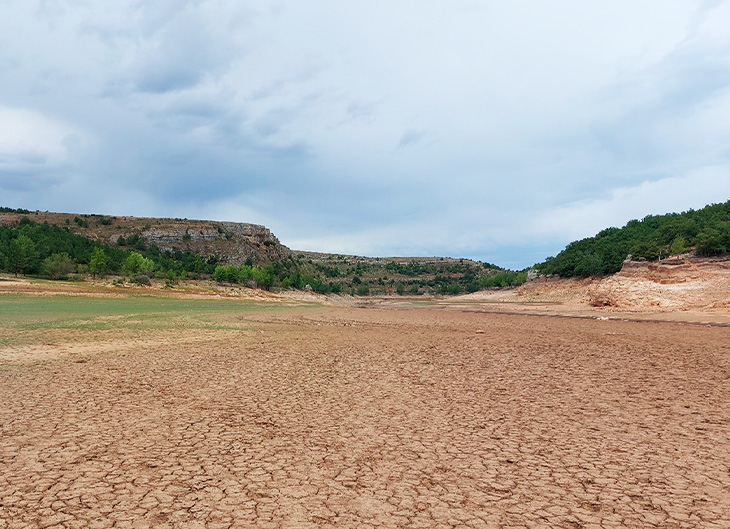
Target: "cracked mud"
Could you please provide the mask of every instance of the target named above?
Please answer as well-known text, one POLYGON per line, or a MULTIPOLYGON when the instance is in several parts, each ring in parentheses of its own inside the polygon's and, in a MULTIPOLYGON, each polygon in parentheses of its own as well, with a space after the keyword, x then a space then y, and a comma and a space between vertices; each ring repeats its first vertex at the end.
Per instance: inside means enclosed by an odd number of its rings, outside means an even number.
POLYGON ((96 354, 92 334, 77 333, 67 342, 50 332, 55 344, 36 348, 0 347, 0 528, 138 528, 151 527, 220 528, 313 528, 317 527, 426 528, 556 527, 561 528, 727 528, 730 523, 730 350, 727 329, 683 325, 464 313, 428 309, 406 310, 311 308, 287 312, 235 314, 228 327, 217 330, 143 330, 114 344, 108 333, 96 354))

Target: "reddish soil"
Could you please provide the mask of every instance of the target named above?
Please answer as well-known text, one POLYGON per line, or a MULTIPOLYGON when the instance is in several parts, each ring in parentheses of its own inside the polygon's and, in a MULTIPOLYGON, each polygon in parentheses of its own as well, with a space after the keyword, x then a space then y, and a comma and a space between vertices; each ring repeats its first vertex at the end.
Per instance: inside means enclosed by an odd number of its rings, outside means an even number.
POLYGON ((483 310, 599 317, 679 321, 706 323, 730 324, 730 258, 671 257, 660 262, 627 262, 619 273, 602 278, 574 279, 541 278, 514 289, 485 291, 446 300, 449 305, 460 305, 464 307, 479 307, 483 310))
POLYGON ((160 331, 132 348, 108 349, 76 360, 49 352, 0 361, 0 527, 124 528, 128 527, 241 528, 389 527, 422 528, 544 527, 565 528, 727 528, 730 514, 730 346, 727 328, 655 322, 630 322, 465 312, 435 308, 409 310, 324 307, 278 312, 247 312, 237 317, 246 330, 224 330, 201 335, 193 330, 160 331))

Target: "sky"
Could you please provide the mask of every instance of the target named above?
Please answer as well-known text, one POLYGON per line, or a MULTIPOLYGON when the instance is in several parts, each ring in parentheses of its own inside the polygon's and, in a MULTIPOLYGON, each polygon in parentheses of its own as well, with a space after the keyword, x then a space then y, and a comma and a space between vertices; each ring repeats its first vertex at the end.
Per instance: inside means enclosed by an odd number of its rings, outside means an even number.
POLYGON ((472 258, 518 269, 560 252, 567 243, 647 215, 692 209, 730 200, 730 0, 497 1, 457 0, 344 1, 156 0, 0 0, 0 205, 52 211, 225 220, 266 224, 289 248, 373 256, 444 256, 472 258))

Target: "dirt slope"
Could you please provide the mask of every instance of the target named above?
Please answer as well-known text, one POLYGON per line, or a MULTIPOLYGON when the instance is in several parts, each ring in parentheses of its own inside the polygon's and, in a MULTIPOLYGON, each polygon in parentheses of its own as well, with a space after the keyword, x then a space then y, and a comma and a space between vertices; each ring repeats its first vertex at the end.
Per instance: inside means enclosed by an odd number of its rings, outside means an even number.
POLYGON ((639 313, 693 311, 730 313, 730 258, 707 258, 682 257, 668 259, 658 262, 627 262, 618 274, 598 279, 538 279, 513 290, 480 292, 457 298, 464 301, 511 304, 519 303, 557 310, 582 310, 599 308, 607 312, 616 311, 639 313))

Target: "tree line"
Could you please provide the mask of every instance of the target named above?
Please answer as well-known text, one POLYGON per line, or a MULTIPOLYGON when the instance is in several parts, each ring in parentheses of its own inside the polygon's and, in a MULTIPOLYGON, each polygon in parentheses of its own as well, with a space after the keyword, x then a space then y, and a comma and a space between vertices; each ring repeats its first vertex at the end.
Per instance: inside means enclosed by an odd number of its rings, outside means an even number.
POLYGON ((562 252, 535 266, 542 273, 564 277, 608 275, 618 272, 627 256, 631 255, 632 259, 654 260, 684 253, 692 250, 699 256, 709 257, 730 254, 730 201, 709 205, 701 209, 663 215, 649 215, 640 220, 631 220, 621 228, 608 228, 591 237, 570 243, 562 252))
POLYGON ((14 274, 42 275, 54 279, 64 278, 76 274, 90 274, 97 277, 112 274, 157 277, 172 279, 212 274, 217 264, 216 259, 205 259, 195 253, 162 251, 157 247, 135 241, 135 246, 104 244, 70 232, 69 228, 44 223, 38 224, 24 216, 15 226, 0 226, 0 269, 14 274))

